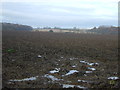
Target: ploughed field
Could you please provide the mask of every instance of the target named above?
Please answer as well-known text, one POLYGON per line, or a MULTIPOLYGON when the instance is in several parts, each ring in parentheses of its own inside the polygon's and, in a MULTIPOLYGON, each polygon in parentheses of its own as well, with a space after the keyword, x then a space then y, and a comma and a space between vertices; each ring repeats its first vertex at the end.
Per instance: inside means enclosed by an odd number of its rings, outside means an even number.
POLYGON ((118 44, 117 35, 105 35, 85 34, 63 33, 42 32, 22 31, 3 31, 2 53, 3 56, 2 61, 2 70, 3 87, 12 88, 80 88, 84 89, 93 88, 117 88, 119 79, 118 74, 118 44))

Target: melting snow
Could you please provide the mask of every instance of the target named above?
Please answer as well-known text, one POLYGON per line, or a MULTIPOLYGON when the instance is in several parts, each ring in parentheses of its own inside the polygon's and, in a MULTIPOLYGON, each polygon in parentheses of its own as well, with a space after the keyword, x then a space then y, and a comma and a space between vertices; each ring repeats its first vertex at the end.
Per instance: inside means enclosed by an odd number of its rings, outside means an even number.
POLYGON ((20 79, 8 80, 11 81, 19 81, 17 82, 26 81, 31 81, 29 80, 33 81, 31 80, 36 80, 38 76, 34 77, 27 78, 21 79, 20 79))
POLYGON ((63 58, 62 56, 61 58, 63 58))
POLYGON ((99 63, 94 63, 97 65, 99 65, 99 63))
POLYGON ((120 78, 118 77, 114 77, 116 76, 112 77, 108 77, 108 79, 116 80, 120 78))
POLYGON ((88 62, 84 61, 80 61, 80 63, 85 63, 86 64, 88 62))
POLYGON ((76 70, 71 70, 66 74, 61 76, 63 76, 70 75, 76 72, 80 72, 76 70))
POLYGON ((88 65, 92 66, 96 63, 87 63, 88 65))
POLYGON ((78 82, 90 83, 93 81, 82 80, 78 80, 78 82))
POLYGON ((86 71, 86 73, 92 73, 92 71, 86 71))
POLYGON ((82 80, 78 80, 78 82, 86 82, 88 81, 82 80))
POLYGON ((59 81, 64 79, 59 79, 51 75, 47 74, 45 74, 44 77, 46 77, 52 80, 53 81, 59 81))
POLYGON ((56 69, 49 72, 51 73, 55 73, 60 71, 60 68, 54 68, 56 69))
POLYGON ((87 76, 85 73, 84 76, 87 76))
POLYGON ((93 71, 97 69, 89 67, 88 68, 88 69, 93 70, 93 71))
POLYGON ((74 58, 70 58, 70 60, 74 60, 74 58))
POLYGON ((97 63, 86 63, 91 66, 96 65, 100 65, 97 63))
POLYGON ((99 63, 90 63, 83 60, 79 62, 82 63, 92 66, 95 65, 99 65, 99 63))
POLYGON ((63 84, 63 88, 75 88, 73 87, 82 88, 86 88, 84 87, 79 85, 75 85, 63 84))
POLYGON ((39 55, 38 54, 38 58, 41 58, 43 56, 39 55))
POLYGON ((79 59, 77 58, 73 58, 75 57, 71 58, 70 59, 70 60, 79 59))
POLYGON ((74 64, 72 67, 76 67, 74 64))

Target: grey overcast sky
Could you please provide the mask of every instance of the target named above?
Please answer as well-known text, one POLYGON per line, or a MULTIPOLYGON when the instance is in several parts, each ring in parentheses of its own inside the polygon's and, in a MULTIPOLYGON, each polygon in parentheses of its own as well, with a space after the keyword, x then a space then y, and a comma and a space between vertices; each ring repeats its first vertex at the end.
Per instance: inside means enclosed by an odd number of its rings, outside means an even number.
POLYGON ((4 23, 5 22, 15 23, 29 25, 33 27, 43 27, 47 26, 52 27, 58 27, 69 28, 73 27, 82 28, 90 28, 95 26, 106 25, 110 25, 117 26, 118 24, 118 1, 120 0, 26 0, 22 1, 18 0, 5 0, 3 1, 2 2, 2 16, 0 16, 0 17, 4 23))

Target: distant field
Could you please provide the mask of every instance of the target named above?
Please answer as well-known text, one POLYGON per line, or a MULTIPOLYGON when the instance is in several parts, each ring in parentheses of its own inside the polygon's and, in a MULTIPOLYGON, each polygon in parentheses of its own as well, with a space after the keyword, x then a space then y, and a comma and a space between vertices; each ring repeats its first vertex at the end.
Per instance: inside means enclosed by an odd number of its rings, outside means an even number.
POLYGON ((118 42, 118 36, 116 35, 106 35, 88 34, 62 33, 42 32, 20 31, 3 31, 3 38, 2 47, 3 57, 2 61, 3 69, 3 87, 14 88, 12 87, 24 88, 28 88, 32 87, 37 88, 65 88, 69 87, 80 88, 114 88, 118 87, 118 79, 116 80, 109 80, 108 78, 112 76, 113 76, 117 77, 118 75, 118 42), (85 80, 83 81, 80 80, 85 80))

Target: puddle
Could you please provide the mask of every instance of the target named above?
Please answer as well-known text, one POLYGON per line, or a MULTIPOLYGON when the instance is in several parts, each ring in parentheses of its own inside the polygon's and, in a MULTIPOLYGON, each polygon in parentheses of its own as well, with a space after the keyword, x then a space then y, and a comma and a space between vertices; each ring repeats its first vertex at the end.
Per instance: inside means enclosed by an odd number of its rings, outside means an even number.
POLYGON ((76 70, 71 70, 66 74, 61 76, 65 76, 70 75, 76 72, 80 72, 76 70))
POLYGON ((34 77, 32 77, 28 78, 20 79, 8 80, 11 81, 15 81, 19 82, 24 81, 29 81, 36 80, 38 76, 34 77))
POLYGON ((87 68, 90 70, 95 71, 97 69, 89 67, 87 68))
POLYGON ((108 79, 115 80, 119 79, 119 77, 114 76, 112 77, 108 77, 108 79))
POLYGON ((51 79, 53 81, 59 81, 64 79, 59 79, 53 76, 54 75, 45 74, 44 77, 51 79))
POLYGON ((54 68, 56 69, 49 72, 51 73, 56 73, 60 71, 60 68, 54 68))
POLYGON ((79 85, 75 85, 63 84, 63 88, 75 88, 73 87, 82 88, 87 88, 79 85))

